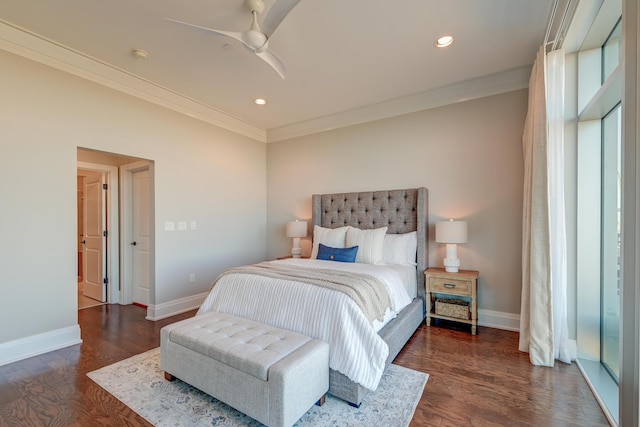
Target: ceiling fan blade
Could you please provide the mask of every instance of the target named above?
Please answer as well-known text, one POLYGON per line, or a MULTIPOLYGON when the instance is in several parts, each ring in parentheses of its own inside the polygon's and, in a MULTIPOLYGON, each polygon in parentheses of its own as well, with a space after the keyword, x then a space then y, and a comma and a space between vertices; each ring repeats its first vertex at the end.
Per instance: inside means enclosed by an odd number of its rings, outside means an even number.
POLYGON ((262 31, 268 38, 272 35, 283 20, 300 1, 301 0, 277 0, 270 8, 261 25, 262 31))
POLYGON ((260 52, 256 51, 256 55, 269 64, 279 75, 284 80, 286 76, 286 68, 284 64, 280 58, 274 53, 270 49, 266 49, 260 52))
POLYGON ((244 44, 249 47, 245 41, 243 32, 233 32, 227 31, 208 28, 189 23, 168 18, 164 19, 178 24, 187 26, 200 31, 205 32, 209 34, 214 33, 212 34, 227 36, 236 39, 244 44))

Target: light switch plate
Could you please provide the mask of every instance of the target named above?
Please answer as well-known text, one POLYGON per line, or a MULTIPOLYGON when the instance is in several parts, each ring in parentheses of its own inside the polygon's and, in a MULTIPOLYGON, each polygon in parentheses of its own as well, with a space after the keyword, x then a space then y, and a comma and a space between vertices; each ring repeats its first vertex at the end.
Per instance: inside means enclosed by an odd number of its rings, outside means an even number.
POLYGON ((183 231, 187 230, 187 222, 185 221, 179 221, 178 224, 178 229, 179 231, 183 231))
POLYGON ((192 230, 196 230, 196 221, 192 220, 190 223, 190 229, 192 230))
POLYGON ((174 231, 175 227, 175 225, 173 221, 165 221, 165 231, 174 231))

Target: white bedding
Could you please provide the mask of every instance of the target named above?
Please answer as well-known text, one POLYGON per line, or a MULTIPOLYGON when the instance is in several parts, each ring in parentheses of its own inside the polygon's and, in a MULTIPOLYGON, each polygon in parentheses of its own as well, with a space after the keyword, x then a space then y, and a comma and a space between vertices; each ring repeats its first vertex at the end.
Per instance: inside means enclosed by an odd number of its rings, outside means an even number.
POLYGON ((213 288, 201 306, 197 314, 215 311, 233 314, 281 328, 296 331, 330 343, 330 367, 342 373, 352 380, 371 390, 375 390, 383 373, 388 352, 388 346, 377 333, 381 328, 409 303, 415 295, 415 267, 379 265, 356 263, 344 263, 311 259, 288 259, 271 262, 312 268, 333 269, 364 273, 374 276, 383 282, 389 292, 391 303, 383 322, 376 321, 371 325, 354 301, 343 293, 291 280, 273 279, 247 274, 224 275, 213 288), (407 277, 412 277, 413 283, 406 285, 407 277), (412 276, 407 273, 412 270, 412 276))

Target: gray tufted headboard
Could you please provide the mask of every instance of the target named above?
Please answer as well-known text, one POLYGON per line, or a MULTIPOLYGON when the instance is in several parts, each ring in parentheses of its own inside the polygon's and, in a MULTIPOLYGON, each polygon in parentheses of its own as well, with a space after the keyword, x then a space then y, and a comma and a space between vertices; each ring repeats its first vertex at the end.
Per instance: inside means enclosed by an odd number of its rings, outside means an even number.
POLYGON ((428 239, 428 190, 423 187, 412 189, 316 195, 312 195, 312 224, 327 228, 335 228, 348 225, 362 229, 370 229, 388 226, 387 234, 398 234, 417 231, 417 272, 418 296, 425 300, 424 272, 428 265, 427 243, 428 239))

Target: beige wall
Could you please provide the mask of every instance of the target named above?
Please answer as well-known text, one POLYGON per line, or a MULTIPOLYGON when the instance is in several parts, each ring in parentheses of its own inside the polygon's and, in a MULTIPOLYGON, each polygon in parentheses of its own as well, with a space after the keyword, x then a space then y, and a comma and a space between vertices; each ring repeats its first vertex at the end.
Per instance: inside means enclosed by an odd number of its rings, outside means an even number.
MULTIPOLYGON (((296 218, 311 219, 311 195, 322 193, 409 188, 424 186, 429 189, 430 220, 430 266, 441 266, 444 255, 444 245, 434 243, 434 223, 443 219, 452 218, 467 220, 469 225, 469 243, 457 246, 463 268, 480 270, 479 309, 516 314, 520 312, 521 270, 521 226, 523 177, 522 134, 527 105, 527 89, 322 133, 268 144, 267 149, 267 198, 268 257, 273 258, 290 253, 291 240, 283 236, 286 222, 296 218)), ((308 252, 308 238, 303 245, 308 252)))
POLYGON ((155 304, 161 304, 207 291, 214 278, 227 266, 264 260, 266 253, 266 145, 204 123, 0 50, 1 75, 0 85, 0 234, 2 241, 0 248, 0 326, 0 344, 77 325, 76 180, 77 146, 152 160, 155 172, 156 276, 155 304), (163 224, 167 221, 197 220, 197 230, 185 232, 164 232, 163 224), (198 283, 189 284, 187 275, 193 271, 198 283))
MULTIPOLYGON (((156 305, 207 292, 212 280, 226 267, 289 254, 291 241, 284 237, 284 223, 294 218, 310 218, 310 196, 314 193, 403 188, 425 186, 430 190, 430 222, 451 217, 469 220, 470 242, 458 248, 463 267, 481 270, 480 309, 518 314, 520 295, 520 241, 522 174, 521 136, 526 107, 526 90, 495 96, 266 145, 5 52, 0 52, 3 74, 0 85, 3 101, 0 105, 0 213, 0 231, 4 244, 0 246, 0 296, 3 302, 0 323, 15 326, 0 329, 0 344, 77 325, 76 279, 77 242, 76 165, 78 147, 152 160, 155 169, 156 305), (164 221, 198 221, 198 231, 164 232, 164 221), (188 273, 195 272, 198 283, 188 284, 188 273)), ((432 241, 429 248, 431 265, 440 266, 445 249, 432 241)))

